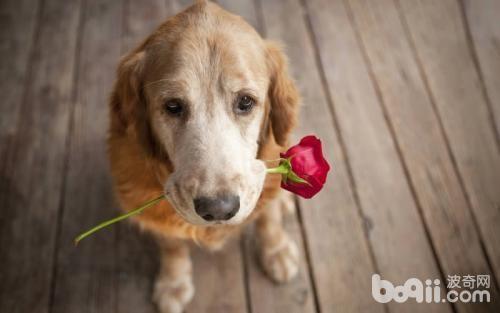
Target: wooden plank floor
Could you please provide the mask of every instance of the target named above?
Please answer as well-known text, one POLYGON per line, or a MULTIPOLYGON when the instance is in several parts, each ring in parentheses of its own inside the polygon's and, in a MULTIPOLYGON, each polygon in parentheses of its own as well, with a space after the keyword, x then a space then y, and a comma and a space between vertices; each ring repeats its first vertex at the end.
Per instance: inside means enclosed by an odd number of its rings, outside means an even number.
MULTIPOLYGON (((287 285, 277 286, 267 279, 258 265, 251 226, 240 238, 234 238, 222 252, 214 253, 193 249, 196 295, 186 312, 239 312, 243 313, 282 312, 500 312, 500 141, 500 1, 492 0, 218 0, 223 7, 242 16, 264 36, 283 43, 303 99, 299 126, 293 138, 315 132, 323 141, 333 169, 324 192, 310 201, 297 200, 297 212, 286 219, 286 227, 300 246, 302 255, 299 277, 287 285), (371 277, 375 272, 399 286, 411 277, 437 279, 446 284, 448 275, 491 275, 491 303, 377 303, 371 296, 371 277)), ((118 59, 154 30, 164 20, 192 3, 187 0, 4 0, 0 2, 0 218, 0 312, 19 313, 86 312, 156 312, 151 300, 153 279, 158 265, 158 252, 152 239, 127 223, 114 226, 75 249, 71 240, 81 229, 118 213, 112 197, 105 142, 108 121, 107 102, 118 59)))

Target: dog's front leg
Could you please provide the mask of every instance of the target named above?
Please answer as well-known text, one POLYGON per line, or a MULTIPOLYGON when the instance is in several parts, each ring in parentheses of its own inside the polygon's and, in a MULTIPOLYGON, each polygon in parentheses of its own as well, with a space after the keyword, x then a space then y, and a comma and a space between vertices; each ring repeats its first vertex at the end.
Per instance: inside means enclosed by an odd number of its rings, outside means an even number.
POLYGON ((290 195, 284 192, 280 192, 280 195, 269 203, 257 220, 256 226, 257 238, 259 242, 260 258, 263 268, 270 278, 279 283, 287 282, 297 275, 299 267, 299 252, 296 244, 290 237, 283 227, 282 222, 283 213, 294 209, 293 200, 290 195))
POLYGON ((192 298, 194 294, 194 288, 192 280, 192 265, 189 252, 189 246, 185 242, 177 240, 173 240, 166 238, 161 238, 159 241, 161 252, 160 270, 156 280, 153 298, 158 307, 159 313, 180 313, 184 311, 184 307, 192 298))

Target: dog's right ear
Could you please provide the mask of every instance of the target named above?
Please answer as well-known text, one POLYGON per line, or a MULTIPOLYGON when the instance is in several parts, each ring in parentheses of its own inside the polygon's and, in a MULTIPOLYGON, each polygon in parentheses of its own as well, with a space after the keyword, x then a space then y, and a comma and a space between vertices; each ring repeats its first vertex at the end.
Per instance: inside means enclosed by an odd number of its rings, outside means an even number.
POLYGON ((294 82, 288 72, 287 60, 279 45, 273 42, 267 41, 267 59, 270 72, 270 84, 268 94, 270 102, 270 119, 272 132, 277 143, 284 147, 287 143, 288 137, 292 129, 296 125, 299 98, 299 94, 294 82))
POLYGON ((142 71, 145 53, 144 51, 134 52, 124 57, 119 64, 117 72, 117 78, 112 92, 110 101, 111 111, 112 126, 115 130, 119 129, 123 131, 134 128, 137 121, 137 117, 146 110, 142 88, 142 71))

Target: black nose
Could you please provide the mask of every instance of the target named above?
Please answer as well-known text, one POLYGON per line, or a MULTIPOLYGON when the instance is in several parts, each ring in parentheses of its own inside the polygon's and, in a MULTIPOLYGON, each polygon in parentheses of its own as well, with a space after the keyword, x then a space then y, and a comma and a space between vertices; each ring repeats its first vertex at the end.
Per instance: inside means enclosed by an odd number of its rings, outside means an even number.
POLYGON ((194 199, 194 205, 196 213, 206 221, 219 221, 228 220, 234 216, 235 216, 239 209, 240 203, 239 196, 230 195, 228 196, 222 196, 213 198, 207 197, 199 197, 194 199))

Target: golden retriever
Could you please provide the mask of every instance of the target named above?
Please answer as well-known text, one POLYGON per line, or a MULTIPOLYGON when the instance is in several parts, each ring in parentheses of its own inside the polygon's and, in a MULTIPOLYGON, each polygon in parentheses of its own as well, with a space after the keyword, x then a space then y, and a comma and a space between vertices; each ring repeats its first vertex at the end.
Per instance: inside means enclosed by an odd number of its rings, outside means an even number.
POLYGON ((161 313, 180 313, 193 296, 192 270, 189 254, 189 242, 193 241, 210 249, 219 249, 228 237, 235 234, 247 222, 257 219, 256 233, 259 244, 261 262, 266 273, 277 282, 286 282, 298 272, 298 248, 281 226, 282 209, 290 205, 280 188, 280 175, 265 175, 265 160, 277 159, 287 143, 287 138, 295 123, 299 98, 297 90, 287 71, 286 59, 277 45, 261 38, 259 34, 240 17, 229 13, 213 3, 200 1, 165 22, 141 44, 120 62, 110 102, 111 118, 108 146, 115 191, 123 210, 129 210, 163 193, 168 200, 146 210, 134 219, 142 228, 153 233, 160 243, 161 255, 161 267, 155 285, 153 298, 161 313))

